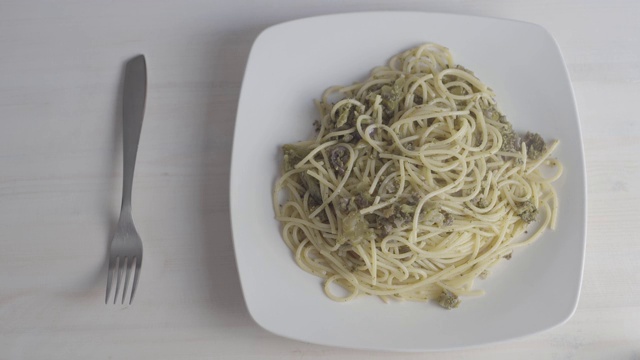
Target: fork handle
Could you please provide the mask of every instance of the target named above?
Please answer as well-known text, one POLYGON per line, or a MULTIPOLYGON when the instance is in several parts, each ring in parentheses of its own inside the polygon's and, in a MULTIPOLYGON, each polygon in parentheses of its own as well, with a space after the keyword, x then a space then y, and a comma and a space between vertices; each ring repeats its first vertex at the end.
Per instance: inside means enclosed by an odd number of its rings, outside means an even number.
POLYGON ((123 155, 124 159, 123 180, 122 211, 130 211, 131 207, 131 198, 133 177, 137 152, 145 108, 147 83, 146 64, 144 55, 138 55, 126 63, 123 96, 123 155))

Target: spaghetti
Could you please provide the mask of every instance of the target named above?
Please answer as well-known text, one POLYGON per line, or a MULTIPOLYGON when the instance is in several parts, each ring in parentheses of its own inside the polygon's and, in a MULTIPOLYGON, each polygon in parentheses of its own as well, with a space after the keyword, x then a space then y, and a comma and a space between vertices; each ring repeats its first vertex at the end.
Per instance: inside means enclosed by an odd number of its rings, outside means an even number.
POLYGON ((520 137, 497 107, 494 93, 469 70, 455 63, 448 49, 436 44, 429 43, 394 56, 386 66, 374 68, 367 80, 349 86, 328 88, 316 105, 322 118, 315 123, 317 134, 314 139, 284 146, 283 174, 276 182, 273 196, 276 218, 281 222, 284 241, 295 255, 296 262, 304 270, 325 279, 324 292, 335 301, 348 301, 361 294, 376 295, 387 301, 391 299, 421 301, 434 299, 447 308, 458 307, 459 296, 480 295, 482 291, 472 289, 475 278, 487 276, 489 269, 504 258, 510 258, 513 250, 537 240, 546 228, 555 228, 558 200, 552 182, 562 175, 562 163, 550 157, 559 142, 547 146, 538 134, 528 133, 520 137), (335 294, 333 283, 346 290, 346 296, 335 294), (552 176, 543 176, 541 166, 554 169, 552 176), (528 233, 529 224, 537 220, 537 226, 528 233))

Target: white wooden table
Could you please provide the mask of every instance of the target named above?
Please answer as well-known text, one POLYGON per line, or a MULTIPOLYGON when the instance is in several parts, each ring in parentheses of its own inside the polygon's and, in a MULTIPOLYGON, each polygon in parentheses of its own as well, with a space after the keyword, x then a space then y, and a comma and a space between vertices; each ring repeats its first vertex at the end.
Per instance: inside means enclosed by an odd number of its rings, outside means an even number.
POLYGON ((270 1, 37 1, 3 0, 0 7, 0 359, 302 359, 325 358, 352 359, 640 359, 640 123, 635 105, 640 103, 640 3, 632 0, 602 1, 454 1, 270 1), (235 265, 229 219, 228 180, 234 121, 241 81, 250 47, 260 31, 282 21, 329 13, 390 9, 449 12, 510 18, 542 24, 556 37, 568 64, 580 111, 588 171, 588 237, 583 289, 577 312, 568 323, 550 331, 509 343, 460 352, 416 354, 371 353, 318 346, 280 338, 261 329, 250 318, 243 301, 235 265), (118 101, 124 60, 141 52, 147 55, 149 82, 147 108, 134 184, 134 217, 145 242, 145 260, 137 296, 132 306, 104 306, 106 250, 119 210, 121 182, 121 130, 118 101))

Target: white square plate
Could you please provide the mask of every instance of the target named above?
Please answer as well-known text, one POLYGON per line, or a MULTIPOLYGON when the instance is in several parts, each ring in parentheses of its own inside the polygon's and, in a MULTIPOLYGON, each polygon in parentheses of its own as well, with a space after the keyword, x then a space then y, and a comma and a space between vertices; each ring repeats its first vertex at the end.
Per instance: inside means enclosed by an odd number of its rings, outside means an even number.
POLYGON ((586 235, 586 181, 580 127, 572 89, 559 48, 547 30, 533 24, 500 19, 430 13, 376 12, 332 15, 294 21, 274 26, 264 31, 255 41, 248 62, 238 108, 231 171, 230 198, 232 225, 237 263, 246 304, 255 321, 269 331, 287 337, 309 342, 350 348, 413 351, 457 349, 513 339, 545 330, 567 321, 576 309, 581 283, 586 235), (280 145, 307 139, 313 134, 312 122, 318 118, 313 103, 329 85, 346 85, 365 78, 373 67, 385 64, 391 56, 425 42, 435 42, 450 48, 456 62, 474 71, 480 79, 494 89, 500 106, 518 131, 536 131, 547 139, 560 139, 560 146, 555 154, 565 166, 564 176, 556 184, 560 200, 558 226, 529 247, 516 252, 510 261, 499 265, 488 279, 476 282, 476 286, 486 290, 485 297, 465 298, 458 309, 446 311, 433 304, 405 302, 385 304, 375 297, 360 297, 349 303, 337 303, 327 298, 322 291, 322 280, 299 269, 281 237, 279 225, 274 216, 271 194, 281 161, 280 145))

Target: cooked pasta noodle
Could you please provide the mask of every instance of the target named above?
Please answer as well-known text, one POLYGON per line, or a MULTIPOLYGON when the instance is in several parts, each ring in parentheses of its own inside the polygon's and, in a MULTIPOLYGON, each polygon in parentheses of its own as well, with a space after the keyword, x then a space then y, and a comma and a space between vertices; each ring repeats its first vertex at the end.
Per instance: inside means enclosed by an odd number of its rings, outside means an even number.
POLYGON ((377 295, 386 301, 390 299, 421 301, 434 299, 447 308, 458 307, 459 296, 478 295, 483 292, 473 289, 474 279, 487 276, 489 268, 512 254, 515 249, 535 241, 546 229, 555 227, 559 200, 551 183, 562 175, 562 163, 550 157, 559 142, 546 145, 539 135, 531 133, 519 136, 497 107, 494 93, 470 71, 455 63, 448 48, 429 43, 394 56, 386 66, 375 68, 367 80, 349 86, 328 88, 316 104, 321 118, 315 123, 317 134, 313 140, 284 145, 283 175, 276 181, 273 197, 276 217, 281 223, 284 241, 292 251, 299 266, 310 273, 325 279, 324 289, 327 296, 336 301, 348 301, 361 294, 377 295), (346 296, 336 295, 332 283, 346 289, 346 296), (556 170, 550 177, 544 177, 541 167, 556 170), (536 226, 528 231, 529 224, 537 220, 536 226))

